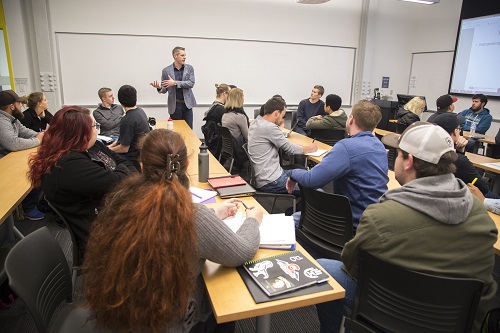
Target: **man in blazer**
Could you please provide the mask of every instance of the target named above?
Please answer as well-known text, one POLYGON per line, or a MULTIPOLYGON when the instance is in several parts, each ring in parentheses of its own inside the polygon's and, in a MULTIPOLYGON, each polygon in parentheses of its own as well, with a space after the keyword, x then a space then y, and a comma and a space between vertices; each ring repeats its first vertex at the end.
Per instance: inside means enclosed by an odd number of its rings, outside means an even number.
POLYGON ((175 47, 172 52, 174 62, 163 69, 161 79, 161 85, 156 81, 149 84, 157 89, 158 93, 168 93, 167 105, 170 116, 173 120, 185 120, 190 127, 193 128, 193 117, 192 108, 196 105, 196 101, 192 89, 195 83, 194 67, 185 63, 186 57, 185 48, 181 47, 175 47))

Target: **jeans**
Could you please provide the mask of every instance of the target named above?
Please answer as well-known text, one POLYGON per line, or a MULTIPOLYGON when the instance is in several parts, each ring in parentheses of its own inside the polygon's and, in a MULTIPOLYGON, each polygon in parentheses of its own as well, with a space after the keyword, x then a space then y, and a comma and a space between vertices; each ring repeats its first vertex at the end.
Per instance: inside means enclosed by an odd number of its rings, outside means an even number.
POLYGON ((328 259, 319 259, 318 262, 346 291, 345 298, 339 300, 322 303, 316 305, 318 315, 320 323, 320 333, 331 333, 339 331, 343 316, 350 316, 353 308, 357 286, 357 282, 350 277, 346 272, 342 270, 343 263, 340 261, 328 259))
MULTIPOLYGON (((288 192, 286 188, 286 184, 291 172, 291 170, 283 170, 283 171, 280 177, 274 181, 271 182, 261 187, 259 190, 260 191, 268 193, 288 194, 288 192)), ((295 188, 292 194, 296 197, 300 197, 300 191, 297 184, 296 186, 295 184, 295 188)))
MULTIPOLYGON (((476 143, 477 143, 479 147, 479 143, 474 140, 468 140, 465 150, 466 152, 470 152, 474 153, 475 147, 476 147, 476 143)), ((477 154, 477 151, 476 152, 477 154)))
POLYGON ((186 103, 180 102, 176 102, 176 108, 174 113, 169 116, 174 120, 185 120, 191 129, 193 128, 193 113, 192 109, 188 109, 185 104, 186 103))
POLYGON ((22 206, 23 210, 30 210, 36 208, 42 194, 42 191, 39 189, 32 189, 22 202, 22 206))
POLYGON ((310 132, 310 130, 308 130, 299 126, 298 124, 294 129, 294 131, 303 135, 308 136, 310 132))

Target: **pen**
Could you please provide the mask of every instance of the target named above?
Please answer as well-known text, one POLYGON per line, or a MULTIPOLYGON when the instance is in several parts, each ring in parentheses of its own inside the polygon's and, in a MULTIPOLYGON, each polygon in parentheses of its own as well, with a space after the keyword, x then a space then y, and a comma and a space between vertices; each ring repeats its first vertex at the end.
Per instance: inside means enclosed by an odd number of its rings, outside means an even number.
POLYGON ((313 138, 312 143, 314 143, 315 139, 314 140, 313 138))
POLYGON ((477 177, 475 178, 474 179, 471 183, 473 186, 475 183, 478 179, 477 177))
POLYGON ((240 201, 244 207, 246 211, 247 209, 248 211, 248 208, 244 202, 242 201, 240 201))
POLYGON ((200 199, 202 199, 202 197, 192 192, 191 193, 191 194, 200 199))

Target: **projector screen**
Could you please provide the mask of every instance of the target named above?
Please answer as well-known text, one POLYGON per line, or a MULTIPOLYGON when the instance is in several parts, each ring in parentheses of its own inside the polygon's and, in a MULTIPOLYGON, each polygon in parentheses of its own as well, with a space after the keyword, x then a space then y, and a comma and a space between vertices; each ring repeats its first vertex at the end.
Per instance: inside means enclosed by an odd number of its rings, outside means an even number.
POLYGON ((467 19, 462 19, 455 54, 455 58, 450 87, 450 93, 464 94, 469 95, 481 93, 493 97, 500 97, 500 14, 467 19))

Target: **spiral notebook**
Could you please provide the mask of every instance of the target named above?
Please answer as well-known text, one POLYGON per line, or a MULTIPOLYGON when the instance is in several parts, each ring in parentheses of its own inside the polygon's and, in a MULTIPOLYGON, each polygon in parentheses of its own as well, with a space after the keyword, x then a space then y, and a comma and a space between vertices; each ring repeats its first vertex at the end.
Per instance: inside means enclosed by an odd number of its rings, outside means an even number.
POLYGON ((328 281, 329 275, 303 255, 300 251, 296 250, 273 256, 247 262, 238 270, 249 290, 257 303, 278 299, 296 296, 331 289, 330 285, 324 282, 328 281), (255 290, 255 286, 258 286, 257 290, 264 293, 264 297, 255 290), (317 286, 321 288, 313 288, 317 286))

